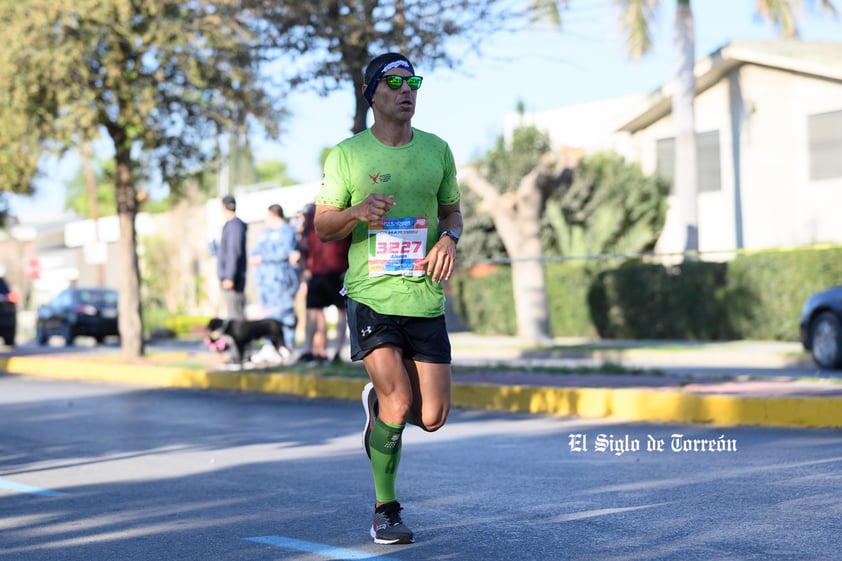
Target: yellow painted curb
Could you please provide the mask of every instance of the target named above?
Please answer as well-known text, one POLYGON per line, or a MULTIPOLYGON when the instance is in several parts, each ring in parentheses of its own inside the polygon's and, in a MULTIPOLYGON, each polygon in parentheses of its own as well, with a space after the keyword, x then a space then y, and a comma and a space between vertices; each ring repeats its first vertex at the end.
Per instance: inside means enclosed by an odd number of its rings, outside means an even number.
POLYGON ((777 426, 813 428, 842 428, 842 397, 754 397, 699 394, 670 389, 588 388, 470 385, 456 383, 453 388, 453 404, 463 407, 588 418, 610 418, 623 421, 685 424, 709 424, 719 426, 777 426))
MULTIPOLYGON (((540 387, 512 385, 506 386, 459 383, 457 377, 452 388, 452 404, 458 407, 587 418, 612 418, 620 421, 687 424, 707 424, 719 426, 765 426, 819 428, 842 428, 842 397, 752 397, 697 394, 674 389, 540 387)), ((9 373, 57 379, 97 381, 161 387, 192 388, 243 391, 351 400, 359 399, 365 380, 263 372, 209 372, 204 370, 79 360, 56 359, 45 357, 12 357, 0 361, 0 369, 9 373)))
POLYGON ((190 388, 244 391, 298 395, 308 397, 326 397, 340 399, 359 399, 364 380, 295 375, 296 374, 253 372, 210 372, 205 370, 159 366, 134 365, 101 361, 62 360, 40 357, 12 357, 6 362, 5 369, 8 373, 55 379, 95 381, 161 387, 190 388))

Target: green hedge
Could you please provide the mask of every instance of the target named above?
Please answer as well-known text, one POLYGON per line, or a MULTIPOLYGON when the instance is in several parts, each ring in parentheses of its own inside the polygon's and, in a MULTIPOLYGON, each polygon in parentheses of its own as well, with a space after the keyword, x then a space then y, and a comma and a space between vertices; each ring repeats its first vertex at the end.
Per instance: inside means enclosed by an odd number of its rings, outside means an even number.
POLYGON ((195 336, 202 333, 211 318, 206 316, 171 315, 165 321, 165 327, 173 332, 176 337, 195 336))
POLYGON ((550 328, 555 337, 584 337, 595 338, 598 334, 592 312, 588 304, 588 293, 593 273, 581 264, 572 263, 564 264, 556 262, 550 262, 545 269, 550 315, 550 328))
POLYGON ((842 283, 842 247, 831 247, 774 252, 766 252, 740 257, 731 262, 729 266, 734 283, 744 286, 747 292, 750 286, 751 298, 741 319, 748 324, 743 327, 745 339, 772 340, 798 340, 797 322, 804 302, 813 293, 842 283))
POLYGON ((165 330, 170 332, 174 337, 188 337, 201 335, 210 318, 209 316, 191 315, 173 314, 160 307, 148 306, 143 308, 143 320, 145 336, 149 338, 151 334, 165 330))
MULTIPOLYGON (((728 262, 689 261, 676 266, 666 266, 630 261, 617 266, 553 262, 547 263, 546 273, 552 337, 592 337, 634 339, 724 340, 741 339, 798 341, 798 320, 803 303, 810 294, 842 282, 842 246, 793 250, 744 253, 728 262)), ((510 266, 498 265, 475 277, 464 270, 451 281, 451 295, 453 306, 469 330, 479 333, 512 335, 516 332, 510 266)))
POLYGON ((456 312, 470 331, 481 334, 498 334, 515 335, 517 328, 513 311, 514 307, 511 275, 509 266, 499 266, 489 267, 482 273, 472 277, 465 273, 456 274, 450 283, 451 301, 456 312))

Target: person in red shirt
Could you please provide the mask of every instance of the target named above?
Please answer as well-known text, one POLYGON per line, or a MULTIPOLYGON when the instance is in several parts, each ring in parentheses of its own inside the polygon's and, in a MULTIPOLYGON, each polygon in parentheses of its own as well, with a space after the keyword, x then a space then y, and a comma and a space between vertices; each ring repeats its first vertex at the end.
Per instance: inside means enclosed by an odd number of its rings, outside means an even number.
POLYGON ((348 251, 351 241, 351 237, 329 242, 322 242, 316 234, 313 225, 315 206, 309 204, 304 213, 304 223, 300 244, 302 274, 307 286, 306 301, 306 321, 304 350, 299 359, 299 363, 327 363, 327 327, 324 309, 334 305, 338 312, 336 331, 334 362, 341 362, 341 351, 345 341, 346 331, 345 298, 343 288, 345 273, 348 267, 348 251))

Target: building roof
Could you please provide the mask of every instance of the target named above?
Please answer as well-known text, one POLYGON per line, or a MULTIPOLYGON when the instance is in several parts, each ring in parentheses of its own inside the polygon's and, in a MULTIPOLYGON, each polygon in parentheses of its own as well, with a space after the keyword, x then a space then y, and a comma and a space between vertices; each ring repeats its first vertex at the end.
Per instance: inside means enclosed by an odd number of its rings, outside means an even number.
MULTIPOLYGON (((842 42, 804 42, 796 40, 773 40, 771 41, 733 41, 718 49, 705 58, 698 61, 694 67, 697 95, 714 85, 734 69, 745 64, 752 64, 842 82, 842 42)), ((670 80, 646 97, 620 120, 619 131, 633 132, 647 126, 670 113, 672 94, 675 88, 674 81, 670 80)))

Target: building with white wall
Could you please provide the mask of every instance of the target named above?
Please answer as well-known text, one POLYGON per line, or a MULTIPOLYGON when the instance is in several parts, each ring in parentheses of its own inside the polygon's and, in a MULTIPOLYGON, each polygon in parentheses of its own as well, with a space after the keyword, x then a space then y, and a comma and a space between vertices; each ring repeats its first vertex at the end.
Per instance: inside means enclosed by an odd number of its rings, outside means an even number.
MULTIPOLYGON (((842 222, 836 217, 842 205, 842 42, 733 41, 696 63, 695 117, 699 170, 698 187, 699 249, 703 252, 730 252, 735 249, 768 249, 842 242, 842 222)), ((670 178, 674 162, 673 142, 675 129, 671 113, 673 83, 669 81, 648 96, 602 101, 524 115, 510 114, 503 119, 507 132, 520 125, 533 125, 548 132, 554 146, 582 147, 589 153, 609 149, 619 152, 629 160, 639 162, 645 172, 670 178)), ((683 251, 684 237, 678 218, 676 199, 671 196, 667 224, 656 249, 667 253, 683 251)))
MULTIPOLYGON (((792 247, 826 243, 842 243, 842 223, 838 218, 838 209, 842 207, 842 42, 815 43, 794 41, 734 42, 722 47, 695 65, 696 83, 695 117, 699 170, 699 250, 704 251, 792 247)), ((667 83, 628 114, 617 130, 630 135, 631 157, 642 164, 644 171, 670 177, 674 157, 672 147, 675 131, 671 113, 671 83, 667 83)), ((673 208, 658 247, 663 251, 680 251, 681 231, 673 208)))

